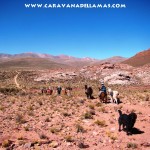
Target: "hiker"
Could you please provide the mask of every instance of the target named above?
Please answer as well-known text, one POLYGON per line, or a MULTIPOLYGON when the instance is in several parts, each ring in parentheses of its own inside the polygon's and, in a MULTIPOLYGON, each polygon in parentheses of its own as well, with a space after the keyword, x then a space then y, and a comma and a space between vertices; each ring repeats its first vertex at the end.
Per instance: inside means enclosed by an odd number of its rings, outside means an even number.
POLYGON ((51 94, 52 96, 53 90, 50 86, 47 90, 47 92, 50 96, 51 94))
POLYGON ((60 95, 62 90, 61 86, 58 86, 57 89, 57 94, 60 95))
POLYGON ((43 87, 41 88, 40 89, 42 94, 45 93, 46 93, 46 89, 47 88, 43 87))

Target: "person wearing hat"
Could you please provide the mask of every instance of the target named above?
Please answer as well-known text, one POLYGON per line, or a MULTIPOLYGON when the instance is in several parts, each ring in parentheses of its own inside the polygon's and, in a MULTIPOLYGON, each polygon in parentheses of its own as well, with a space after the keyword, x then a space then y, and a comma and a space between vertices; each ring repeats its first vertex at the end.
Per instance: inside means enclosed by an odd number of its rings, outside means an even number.
POLYGON ((101 81, 101 86, 99 94, 99 97, 103 91, 106 95, 107 93, 107 92, 106 88, 103 81, 102 83, 101 81))

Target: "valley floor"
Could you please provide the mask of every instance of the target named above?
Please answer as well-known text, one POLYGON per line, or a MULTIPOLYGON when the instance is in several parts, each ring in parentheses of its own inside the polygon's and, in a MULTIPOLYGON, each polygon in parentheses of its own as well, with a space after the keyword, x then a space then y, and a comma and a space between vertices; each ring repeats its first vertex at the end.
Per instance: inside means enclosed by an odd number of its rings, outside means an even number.
POLYGON ((146 85, 130 85, 122 86, 116 85, 110 87, 113 89, 119 91, 119 97, 121 101, 119 105, 112 103, 106 103, 108 104, 101 103, 97 96, 99 81, 94 81, 81 78, 77 78, 69 81, 61 80, 52 81, 49 83, 46 81, 34 81, 34 77, 38 75, 34 72, 21 72, 19 73, 15 72, 2 72, 0 78, 1 82, 0 95, 0 150, 10 149, 21 150, 27 149, 44 150, 71 150, 69 149, 76 150, 82 149, 93 150, 112 150, 110 149, 118 150, 131 149, 146 150, 150 149, 150 141, 149 137, 150 133, 149 127, 150 123, 150 86, 146 85), (133 134, 129 136, 124 131, 118 132, 118 109, 121 109, 123 113, 129 114, 131 112, 135 112, 137 115, 137 120, 133 129, 133 134), (71 96, 64 95, 64 90, 60 96, 53 93, 52 95, 42 94, 40 90, 41 87, 47 87, 51 86, 56 88, 59 84, 63 87, 70 86, 73 88, 71 96), (85 95, 84 86, 86 84, 91 85, 94 91, 94 99, 87 99, 85 95))
MULTIPOLYGON (((74 92, 71 97, 62 94, 61 96, 48 95, 44 95, 37 93, 22 93, 15 95, 5 95, 1 94, 0 105, 0 141, 1 149, 10 148, 18 150, 29 149, 40 149, 47 150, 51 149, 66 150, 72 149, 77 150, 83 148, 91 150, 97 150, 101 149, 105 150, 116 149, 126 149, 133 148, 141 150, 150 148, 150 143, 149 136, 150 132, 149 128, 150 120, 150 109, 149 92, 142 89, 136 88, 132 89, 131 87, 130 92, 131 94, 125 95, 128 93, 120 93, 120 97, 122 102, 119 105, 110 103, 106 104, 102 104, 97 98, 92 100, 86 99, 85 95, 81 96, 77 96, 74 92), (134 134, 128 137, 124 131, 118 133, 118 117, 119 115, 117 111, 119 108, 125 113, 129 113, 133 110, 138 116, 133 133, 134 134), (144 95, 148 95, 146 96, 144 100, 144 95), (134 93, 132 94, 132 90, 134 93)), ((125 88, 124 88, 124 90, 130 90, 125 88)))

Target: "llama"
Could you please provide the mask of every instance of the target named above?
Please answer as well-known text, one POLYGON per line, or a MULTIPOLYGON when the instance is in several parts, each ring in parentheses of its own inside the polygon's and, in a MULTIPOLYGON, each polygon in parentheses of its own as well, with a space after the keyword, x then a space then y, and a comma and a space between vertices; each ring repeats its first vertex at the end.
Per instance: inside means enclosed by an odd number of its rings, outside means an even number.
POLYGON ((119 97, 119 92, 117 91, 113 91, 112 89, 108 88, 108 93, 110 97, 112 103, 115 102, 113 103, 119 104, 119 98, 118 95, 119 97))
POLYGON ((88 99, 92 99, 93 98, 92 93, 93 95, 93 91, 92 87, 87 87, 89 86, 85 85, 85 93, 88 99))

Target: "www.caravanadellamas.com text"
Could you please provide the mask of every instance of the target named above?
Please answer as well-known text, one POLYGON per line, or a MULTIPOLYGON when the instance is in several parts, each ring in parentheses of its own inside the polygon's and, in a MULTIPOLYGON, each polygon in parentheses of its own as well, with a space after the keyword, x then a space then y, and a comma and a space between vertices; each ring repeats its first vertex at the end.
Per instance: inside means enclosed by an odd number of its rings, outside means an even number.
POLYGON ((25 8, 126 8, 126 4, 25 4, 25 8))

